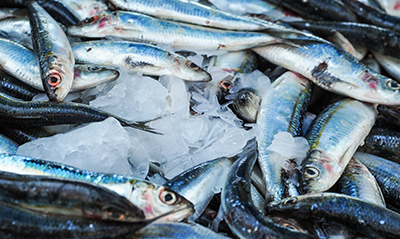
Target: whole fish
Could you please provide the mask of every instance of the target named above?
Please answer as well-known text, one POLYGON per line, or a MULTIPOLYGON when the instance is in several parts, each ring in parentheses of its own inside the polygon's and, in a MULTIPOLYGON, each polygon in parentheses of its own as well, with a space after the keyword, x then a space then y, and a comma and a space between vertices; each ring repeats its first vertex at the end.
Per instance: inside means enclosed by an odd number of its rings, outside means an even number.
POLYGON ((324 89, 331 92, 351 97, 362 101, 387 105, 393 105, 400 104, 400 84, 393 80, 377 73, 360 63, 355 58, 331 44, 321 43, 307 43, 302 47, 298 47, 286 44, 279 44, 255 48, 253 50, 272 63, 277 64, 302 75, 324 89))
POLYGON ((207 228, 202 226, 197 223, 153 223, 146 227, 134 233, 134 234, 123 237, 123 239, 152 239, 150 238, 159 239, 165 239, 169 238, 180 239, 225 239, 229 238, 224 236, 220 233, 217 233, 207 228))
POLYGON ((396 163, 383 158, 374 155, 361 152, 356 152, 353 157, 363 163, 373 175, 378 183, 381 189, 385 199, 386 203, 392 205, 396 207, 400 207, 400 192, 399 188, 400 180, 400 165, 396 163))
POLYGON ((365 201, 369 202, 385 207, 385 202, 380 188, 376 180, 366 166, 356 159, 352 158, 347 165, 343 173, 338 181, 338 185, 340 189, 340 193, 359 198, 365 201))
POLYGON ((162 186, 157 185, 147 181, 121 175, 113 174, 106 174, 90 171, 82 170, 66 165, 53 162, 16 155, 0 154, 0 164, 3 171, 21 174, 34 175, 42 175, 60 178, 70 179, 93 183, 115 192, 120 195, 125 197, 132 203, 143 211, 146 219, 153 219, 165 214, 173 213, 162 218, 165 221, 178 221, 190 216, 194 211, 192 206, 194 205, 178 194, 162 186))
POLYGON ((191 1, 179 0, 163 0, 159 1, 155 0, 110 0, 117 8, 142 13, 159 18, 189 23, 211 27, 234 30, 240 30, 250 31, 266 29, 263 25, 252 21, 248 18, 232 14, 191 1))
POLYGON ((191 61, 179 55, 148 44, 123 41, 90 41, 88 42, 74 43, 72 46, 75 57, 77 63, 82 64, 92 64, 109 67, 112 67, 116 69, 137 72, 142 72, 142 74, 159 76, 165 74, 171 74, 188 81, 211 81, 211 75, 205 71, 191 61))
POLYGON ((250 184, 252 168, 257 158, 257 151, 255 147, 255 140, 252 140, 244 149, 240 158, 232 165, 226 182, 221 194, 221 208, 226 222, 232 231, 237 237, 242 238, 312 238, 312 237, 300 231, 295 230, 291 227, 286 227, 276 223, 271 219, 263 215, 254 205, 252 201, 250 191, 251 186, 250 184))
POLYGON ((373 128, 366 138, 365 137, 364 143, 360 149, 362 151, 382 157, 398 163, 400 163, 400 154, 399 156, 400 148, 400 132, 393 130, 382 128, 373 128))
POLYGON ((194 50, 192 49, 211 51, 238 51, 258 46, 266 45, 284 41, 279 38, 268 34, 257 32, 232 31, 210 28, 158 19, 138 13, 121 11, 117 11, 112 13, 106 13, 86 19, 75 25, 68 28, 67 35, 74 36, 94 38, 111 36, 121 38, 126 40, 141 41, 158 44, 166 44, 178 50, 194 50))
POLYGON ((320 222, 334 222, 351 228, 364 235, 375 238, 398 238, 400 235, 400 214, 385 208, 385 207, 370 203, 358 198, 336 193, 316 193, 287 198, 280 201, 271 202, 268 206, 268 212, 274 214, 281 215, 281 214, 301 220, 309 219, 316 220, 320 222))
POLYGON ((40 68, 40 72, 42 83, 47 95, 51 101, 62 101, 69 92, 72 85, 74 74, 74 66, 75 62, 71 47, 67 38, 63 30, 53 18, 36 2, 31 2, 28 6, 29 19, 32 30, 32 42, 40 68))
POLYGON ((151 128, 145 125, 146 122, 135 122, 126 120, 101 110, 84 104, 76 103, 61 103, 55 104, 52 102, 42 102, 38 101, 34 102, 26 102, 14 100, 0 92, 0 122, 21 127, 27 127, 42 126, 62 124, 77 124, 101 121, 106 119, 109 117, 114 117, 120 122, 122 126, 127 126, 158 134, 151 128))
POLYGON ((145 220, 144 212, 125 198, 114 192, 100 186, 85 182, 54 178, 53 177, 32 175, 22 175, 14 173, 4 172, 0 172, 0 203, 5 203, 26 210, 49 215, 65 217, 94 219, 98 220, 127 221, 136 222, 145 220))
POLYGON ((305 135, 310 147, 306 157, 301 164, 301 188, 304 193, 320 192, 325 191, 332 187, 339 178, 356 150, 368 134, 374 124, 377 113, 373 105, 364 103, 350 99, 345 99, 330 105, 315 118, 309 127, 305 135))
POLYGON ((299 136, 301 131, 301 123, 311 95, 312 89, 312 83, 308 80, 293 72, 286 72, 273 83, 268 91, 262 97, 262 101, 257 116, 257 130, 259 130, 259 134, 257 137, 259 156, 258 160, 267 188, 266 202, 283 199, 286 190, 285 181, 286 175, 285 171, 281 165, 290 159, 282 156, 276 152, 268 149, 274 139, 274 136, 280 132, 288 132, 293 136, 299 136))
POLYGON ((168 181, 164 186, 176 192, 194 204, 195 213, 189 218, 194 221, 203 213, 203 212, 211 200, 215 193, 214 192, 215 188, 222 187, 222 185, 225 180, 233 161, 237 159, 237 157, 227 158, 226 156, 205 162, 187 170, 168 181))
POLYGON ((355 0, 343 0, 343 2, 353 13, 357 15, 357 17, 360 21, 374 25, 392 30, 400 33, 400 17, 393 16, 389 15, 382 11, 373 7, 367 5, 359 1, 355 0))

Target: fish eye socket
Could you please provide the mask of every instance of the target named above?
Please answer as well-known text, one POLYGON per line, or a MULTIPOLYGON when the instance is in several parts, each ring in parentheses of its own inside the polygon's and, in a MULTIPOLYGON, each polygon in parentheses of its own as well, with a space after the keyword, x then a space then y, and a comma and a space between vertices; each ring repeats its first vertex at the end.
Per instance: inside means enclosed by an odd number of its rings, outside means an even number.
POLYGON ((314 167, 306 167, 305 172, 304 170, 304 175, 308 178, 314 178, 318 176, 319 176, 320 173, 318 169, 314 167))
POLYGON ((190 61, 187 61, 186 65, 190 68, 196 70, 200 69, 199 68, 196 64, 190 61))
POLYGON ((233 85, 230 81, 224 80, 220 82, 220 84, 223 88, 227 90, 228 89, 230 89, 233 85))
POLYGON ((396 81, 391 79, 387 79, 389 80, 386 80, 386 86, 390 88, 395 89, 395 90, 400 89, 400 84, 396 81))
POLYGON ((48 78, 48 84, 54 87, 55 87, 61 83, 61 79, 60 75, 56 74, 51 74, 48 78))
POLYGON ((89 66, 88 65, 87 70, 92 71, 96 71, 100 70, 100 67, 96 66, 89 66))
POLYGON ((177 200, 175 193, 167 190, 162 190, 159 196, 160 200, 164 203, 168 205, 170 205, 174 204, 177 200))
POLYGON ((92 16, 94 17, 87 18, 82 21, 83 26, 84 25, 88 25, 93 23, 99 18, 96 16, 92 16))

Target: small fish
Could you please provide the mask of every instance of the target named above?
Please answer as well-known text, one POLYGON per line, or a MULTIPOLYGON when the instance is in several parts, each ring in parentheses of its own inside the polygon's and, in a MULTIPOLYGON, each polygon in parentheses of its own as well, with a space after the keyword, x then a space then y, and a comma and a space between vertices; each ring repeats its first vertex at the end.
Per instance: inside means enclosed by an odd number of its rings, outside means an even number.
POLYGON ((316 193, 287 198, 280 201, 271 202, 268 206, 268 212, 275 215, 283 215, 302 220, 309 219, 315 220, 321 222, 334 222, 352 229, 366 236, 374 238, 398 238, 400 235, 400 224, 398 223, 400 219, 400 214, 375 204, 367 202, 361 199, 337 193, 316 193))
POLYGON ((90 183, 56 178, 46 176, 28 175, 23 175, 6 172, 0 172, 0 203, 4 203, 12 205, 16 207, 43 214, 56 216, 78 218, 84 218, 100 220, 125 221, 136 222, 146 220, 143 211, 123 197, 114 192, 102 187, 90 183))
POLYGON ((253 50, 269 61, 298 73, 310 80, 323 89, 334 93, 347 96, 362 101, 387 105, 396 105, 400 104, 400 84, 394 80, 379 74, 359 63, 357 59, 332 44, 322 43, 305 43, 303 48, 285 44, 279 44, 254 48, 253 50))
POLYGON ((303 193, 321 192, 327 190, 333 186, 340 176, 356 150, 368 134, 374 124, 377 113, 373 105, 368 104, 347 98, 329 106, 325 110, 318 114, 309 127, 305 135, 310 147, 306 157, 301 164, 301 188, 303 193))
POLYGON ((121 175, 112 174, 106 174, 90 171, 82 170, 63 164, 22 156, 5 154, 0 154, 0 163, 2 171, 30 175, 42 175, 60 178, 70 179, 93 183, 104 187, 120 195, 125 197, 132 203, 143 211, 146 219, 153 219, 168 213, 168 215, 162 218, 163 221, 180 221, 194 213, 193 204, 178 194, 162 186, 157 185, 147 181, 121 175))
POLYGON ((165 74, 169 74, 174 75, 188 81, 210 81, 212 76, 191 61, 179 55, 148 44, 123 41, 90 41, 72 44, 73 51, 77 64, 92 64, 101 66, 112 67, 118 70, 125 70, 129 72, 141 72, 144 74, 158 76, 165 74))
POLYGON ((50 100, 59 102, 63 100, 70 90, 73 81, 74 71, 74 66, 75 62, 71 47, 67 38, 63 30, 53 18, 36 2, 31 2, 28 6, 29 19, 32 30, 32 42, 40 68, 40 73, 43 86, 50 100))

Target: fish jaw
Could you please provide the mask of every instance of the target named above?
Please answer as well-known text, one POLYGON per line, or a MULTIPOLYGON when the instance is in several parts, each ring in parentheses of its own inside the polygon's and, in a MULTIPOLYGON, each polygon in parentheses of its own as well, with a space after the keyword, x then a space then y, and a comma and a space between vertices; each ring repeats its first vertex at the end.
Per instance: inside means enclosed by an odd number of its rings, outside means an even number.
POLYGON ((83 20, 75 25, 68 27, 67 31, 67 35, 75 36, 88 37, 105 37, 115 31, 116 26, 115 21, 116 23, 115 14, 110 14, 105 13, 87 18, 83 20))
POLYGON ((342 171, 337 163, 339 160, 328 154, 318 150, 314 150, 302 161, 301 178, 300 177, 301 185, 301 190, 304 194, 308 193, 321 192, 325 191, 332 187, 336 181, 335 181, 330 178, 334 178, 338 179, 341 172, 342 171))

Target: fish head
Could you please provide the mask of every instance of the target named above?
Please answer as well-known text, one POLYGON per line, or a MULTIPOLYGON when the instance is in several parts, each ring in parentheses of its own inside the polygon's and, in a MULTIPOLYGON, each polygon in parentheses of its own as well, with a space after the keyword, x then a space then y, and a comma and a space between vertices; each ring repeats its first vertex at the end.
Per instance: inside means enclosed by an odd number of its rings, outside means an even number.
POLYGON ((289 216, 293 213, 296 213, 296 215, 310 215, 310 211, 309 207, 303 206, 302 202, 298 196, 294 196, 296 197, 291 197, 283 199, 284 200, 273 201, 268 204, 267 208, 268 214, 274 215, 278 215, 289 216))
POLYGON ((70 89, 74 91, 81 90, 96 86, 98 84, 115 80, 120 76, 119 71, 111 68, 99 66, 91 65, 75 65, 74 72, 74 79, 72 89, 70 89))
POLYGON ((317 150, 312 150, 308 155, 303 161, 302 164, 300 180, 301 186, 301 190, 303 194, 307 193, 320 192, 328 190, 336 181, 340 177, 335 178, 334 176, 337 175, 338 168, 337 161, 334 157, 324 152, 317 150))
POLYGON ((152 183, 143 181, 141 182, 135 182, 132 184, 133 188, 132 192, 128 199, 138 205, 143 211, 146 219, 152 219, 160 216, 165 215, 156 221, 180 221, 187 218, 194 213, 194 205, 182 196, 175 192, 163 186, 156 185, 152 183))
POLYGON ((256 118, 257 114, 260 104, 261 100, 259 96, 251 89, 241 89, 237 94, 237 95, 232 105, 232 108, 235 113, 239 115, 239 117, 247 122, 254 123, 256 122, 256 118))
POLYGON ((64 99, 69 92, 72 85, 74 76, 73 67, 69 67, 67 62, 71 62, 71 64, 75 64, 74 63, 73 57, 68 59, 64 58, 60 56, 49 56, 50 67, 42 71, 46 73, 42 79, 43 85, 47 95, 51 101, 60 102, 64 99))
POLYGON ((364 98, 372 99, 368 102, 388 105, 400 105, 400 83, 390 78, 384 76, 377 73, 372 70, 368 69, 363 71, 360 76, 365 86, 368 90, 364 98))
POLYGON ((68 27, 67 31, 67 35, 75 36, 88 37, 104 37, 108 35, 115 30, 115 24, 114 14, 106 13, 101 13, 101 14, 87 18, 81 21, 74 25, 68 27))
POLYGON ((189 81, 203 81, 201 82, 209 81, 212 79, 210 74, 206 71, 191 61, 185 58, 178 55, 175 55, 176 58, 174 60, 179 62, 176 62, 172 67, 174 68, 173 71, 176 72, 176 76, 177 76, 184 80, 189 81))

